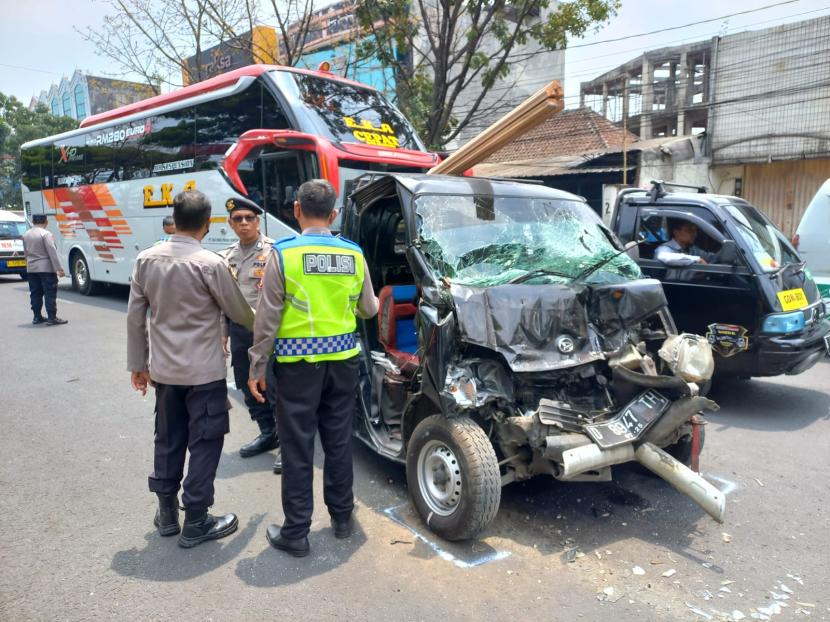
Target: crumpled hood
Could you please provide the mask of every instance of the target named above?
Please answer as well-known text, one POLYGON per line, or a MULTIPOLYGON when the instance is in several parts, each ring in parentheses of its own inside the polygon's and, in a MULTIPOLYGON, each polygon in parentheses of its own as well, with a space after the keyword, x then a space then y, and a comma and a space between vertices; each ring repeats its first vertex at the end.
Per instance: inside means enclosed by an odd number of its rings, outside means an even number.
POLYGON ((589 292, 585 286, 572 287, 553 284, 540 285, 512 284, 483 288, 451 284, 451 290, 462 341, 500 352, 514 372, 536 372, 571 367, 603 358, 602 352, 592 350, 588 330, 588 320, 585 301, 589 292), (555 346, 555 339, 565 333, 574 339, 576 347, 571 354, 562 354, 555 346))

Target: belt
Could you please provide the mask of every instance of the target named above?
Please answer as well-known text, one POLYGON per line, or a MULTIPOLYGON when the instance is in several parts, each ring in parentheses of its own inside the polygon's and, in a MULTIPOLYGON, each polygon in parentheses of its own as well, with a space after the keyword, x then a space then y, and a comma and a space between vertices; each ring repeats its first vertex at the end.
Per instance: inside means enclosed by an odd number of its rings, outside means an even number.
POLYGON ((274 338, 274 351, 276 356, 301 356, 327 354, 337 353, 356 348, 356 341, 354 332, 340 335, 325 337, 293 338, 274 338))

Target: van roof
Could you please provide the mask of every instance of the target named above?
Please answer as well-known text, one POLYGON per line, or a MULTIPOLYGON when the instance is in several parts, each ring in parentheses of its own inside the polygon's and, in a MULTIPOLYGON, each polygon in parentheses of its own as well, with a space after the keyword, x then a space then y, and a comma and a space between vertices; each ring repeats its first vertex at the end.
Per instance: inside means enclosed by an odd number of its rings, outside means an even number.
POLYGON ((5 210, 0 209, 0 221, 25 222, 27 222, 25 218, 11 211, 5 210))

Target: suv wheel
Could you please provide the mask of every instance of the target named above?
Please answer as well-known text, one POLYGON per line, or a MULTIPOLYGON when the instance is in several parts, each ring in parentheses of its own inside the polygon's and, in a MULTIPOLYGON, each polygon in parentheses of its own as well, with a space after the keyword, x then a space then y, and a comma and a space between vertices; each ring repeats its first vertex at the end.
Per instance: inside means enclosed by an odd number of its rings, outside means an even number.
POLYGON ((500 501, 501 479, 497 457, 490 441, 482 429, 468 417, 447 418, 438 414, 425 419, 416 427, 409 441, 407 451, 407 479, 409 491, 418 512, 431 531, 448 540, 463 540, 475 537, 491 523, 497 513, 500 501))

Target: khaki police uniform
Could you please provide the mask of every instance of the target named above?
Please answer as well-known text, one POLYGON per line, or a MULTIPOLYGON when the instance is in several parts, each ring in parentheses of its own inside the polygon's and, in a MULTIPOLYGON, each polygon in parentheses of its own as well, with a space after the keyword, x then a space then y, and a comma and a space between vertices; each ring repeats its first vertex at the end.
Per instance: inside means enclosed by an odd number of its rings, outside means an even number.
MULTIPOLYGON (((253 421, 257 423, 262 434, 274 434, 276 427, 274 408, 273 391, 269 389, 265 404, 258 402, 251 394, 248 388, 249 367, 248 349, 252 346, 253 334, 249 328, 230 320, 228 330, 230 341, 231 362, 236 387, 243 392, 245 404, 253 421)), ((226 261, 241 291, 252 308, 256 307, 259 295, 261 280, 264 275, 267 258, 271 254, 274 241, 260 233, 259 237, 252 245, 244 246, 238 241, 219 253, 226 261)))
POLYGON ((280 533, 284 539, 304 538, 309 530, 313 508, 312 481, 315 435, 319 431, 324 453, 324 500, 334 521, 348 520, 353 510, 351 436, 358 376, 356 317, 369 318, 377 313, 378 304, 362 252, 356 244, 332 236, 328 229, 309 228, 300 236, 277 241, 267 263, 257 308, 253 345, 250 350, 251 378, 266 377, 266 366, 272 365, 278 388, 276 399, 283 462, 282 501, 285 520, 280 533))
POLYGON ((186 453, 190 453, 188 473, 184 480, 182 501, 187 510, 206 510, 214 502, 214 481, 225 435, 229 430, 225 356, 222 350, 222 315, 250 329, 253 322, 253 312, 221 257, 202 248, 200 242, 190 236, 174 235, 169 240, 140 252, 134 266, 127 312, 128 344, 128 369, 134 372, 149 371, 156 392, 154 469, 149 478, 149 491, 161 494, 176 494, 181 484, 186 453))
POLYGON ((28 284, 30 292, 30 304, 35 320, 41 319, 44 300, 48 318, 55 319, 57 312, 56 299, 58 279, 57 273, 62 269, 58 256, 55 241, 51 232, 40 226, 33 226, 25 232, 22 239, 27 263, 28 284))

